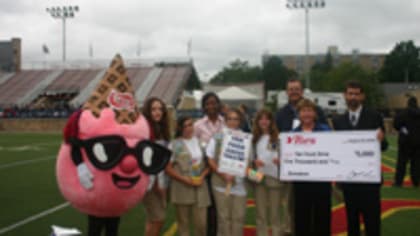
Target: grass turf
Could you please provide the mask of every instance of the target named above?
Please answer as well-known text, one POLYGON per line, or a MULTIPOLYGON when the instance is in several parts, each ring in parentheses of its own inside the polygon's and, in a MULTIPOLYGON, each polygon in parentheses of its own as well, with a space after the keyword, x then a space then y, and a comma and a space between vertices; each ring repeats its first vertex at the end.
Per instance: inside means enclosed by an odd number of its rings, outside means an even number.
MULTIPOLYGON (((62 138, 60 134, 9 133, 0 133, 0 173, 1 187, 0 202, 1 206, 0 231, 20 221, 61 204, 65 202, 58 189, 55 178, 55 160, 62 138)), ((17 236, 26 235, 48 235, 52 224, 63 226, 79 228, 82 232, 86 232, 86 217, 69 206, 2 234, 3 235, 17 236)), ((407 209, 395 213, 384 219, 382 225, 383 235, 418 235, 417 229, 420 216, 420 209, 407 209)), ((120 228, 120 235, 128 236, 135 235, 143 235, 144 229, 144 211, 141 204, 122 217, 120 228)), ((382 196, 385 199, 420 199, 420 189, 409 186, 404 188, 398 188, 382 187, 382 196)), ((396 159, 396 137, 388 137, 390 144, 390 149, 384 154, 383 163, 388 166, 395 167, 396 159)), ((170 206, 165 224, 164 231, 168 230, 175 221, 174 208, 170 206)), ((255 225, 255 207, 248 207, 246 225, 255 225)), ((393 180, 394 173, 384 173, 385 180, 393 180)), ((334 205, 341 203, 335 200, 334 205)))

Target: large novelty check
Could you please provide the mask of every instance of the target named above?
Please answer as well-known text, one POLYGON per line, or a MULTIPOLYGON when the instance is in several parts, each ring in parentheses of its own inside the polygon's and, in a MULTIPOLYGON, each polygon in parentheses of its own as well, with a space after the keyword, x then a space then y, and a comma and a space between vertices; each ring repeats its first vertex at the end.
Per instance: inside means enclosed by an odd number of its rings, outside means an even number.
POLYGON ((281 148, 280 180, 288 181, 329 181, 379 183, 381 180, 381 159, 380 144, 377 138, 377 131, 336 131, 334 132, 294 133, 281 133, 281 148))

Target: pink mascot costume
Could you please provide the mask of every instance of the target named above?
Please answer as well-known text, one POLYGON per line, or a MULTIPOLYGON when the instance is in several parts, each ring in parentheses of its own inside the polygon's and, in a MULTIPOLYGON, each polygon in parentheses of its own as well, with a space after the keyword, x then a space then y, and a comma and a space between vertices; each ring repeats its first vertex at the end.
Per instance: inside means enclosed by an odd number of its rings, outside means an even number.
POLYGON ((75 112, 70 118, 64 130, 64 141, 58 155, 56 171, 59 188, 66 199, 78 210, 88 215, 88 236, 99 236, 104 228, 107 236, 118 235, 119 217, 141 201, 147 189, 149 181, 148 174, 155 174, 164 169, 170 158, 170 151, 164 147, 149 141, 153 138, 147 122, 137 108, 132 87, 125 72, 121 57, 117 55, 113 60, 104 78, 80 111, 75 112))

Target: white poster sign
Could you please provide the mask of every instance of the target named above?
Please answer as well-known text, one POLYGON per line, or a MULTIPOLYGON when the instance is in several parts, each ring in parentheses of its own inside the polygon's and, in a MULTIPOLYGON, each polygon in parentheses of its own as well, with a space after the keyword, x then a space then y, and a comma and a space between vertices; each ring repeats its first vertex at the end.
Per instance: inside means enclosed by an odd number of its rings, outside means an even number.
POLYGON ((224 137, 221 152, 219 163, 219 171, 225 173, 236 176, 241 177, 245 177, 251 145, 251 141, 252 135, 239 131, 228 131, 224 133, 224 137))

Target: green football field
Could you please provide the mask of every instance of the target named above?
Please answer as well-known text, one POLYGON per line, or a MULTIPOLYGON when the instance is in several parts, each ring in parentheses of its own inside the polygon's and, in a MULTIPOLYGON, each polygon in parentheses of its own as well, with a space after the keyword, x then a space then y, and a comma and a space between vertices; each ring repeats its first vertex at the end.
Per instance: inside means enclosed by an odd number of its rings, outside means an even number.
MULTIPOLYGON (((30 235, 43 236, 49 235, 53 224, 65 227, 75 227, 86 233, 86 216, 78 212, 70 206, 61 195, 57 187, 55 176, 55 159, 62 139, 60 134, 33 134, 11 133, 0 133, 0 205, 0 235, 11 235, 15 236, 30 235)), ((396 159, 396 137, 388 137, 391 144, 390 148, 383 156, 383 167, 385 182, 382 192, 383 203, 382 222, 383 235, 420 235, 420 188, 414 189, 407 181, 407 187, 401 188, 389 187, 393 178, 396 159)), ((144 229, 144 211, 141 204, 122 217, 120 228, 120 235, 128 236, 135 235, 143 235, 144 229)), ((340 200, 334 200, 333 219, 333 233, 342 235, 344 225, 343 208, 340 200)), ((250 196, 247 212, 246 226, 243 235, 255 235, 255 212, 252 199, 250 196)), ((174 211, 171 206, 168 211, 168 215, 164 228, 165 235, 173 235, 176 228, 174 221, 174 211)))

